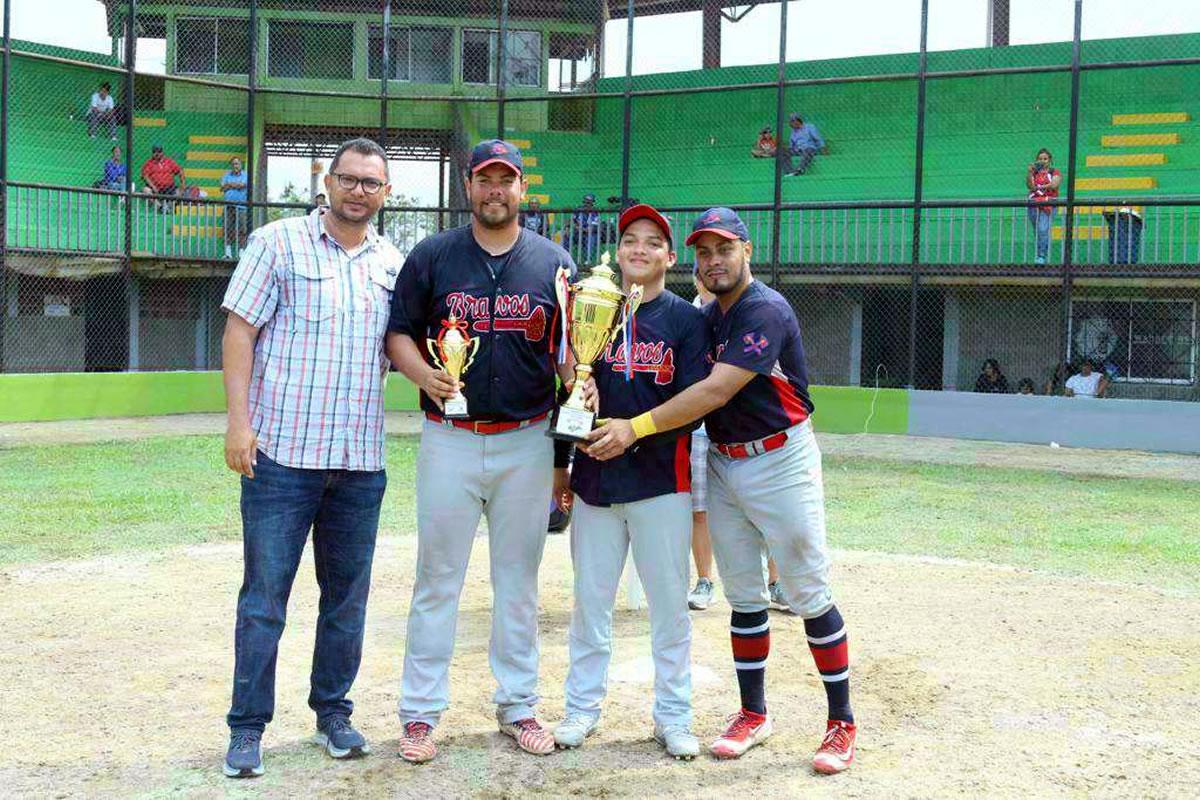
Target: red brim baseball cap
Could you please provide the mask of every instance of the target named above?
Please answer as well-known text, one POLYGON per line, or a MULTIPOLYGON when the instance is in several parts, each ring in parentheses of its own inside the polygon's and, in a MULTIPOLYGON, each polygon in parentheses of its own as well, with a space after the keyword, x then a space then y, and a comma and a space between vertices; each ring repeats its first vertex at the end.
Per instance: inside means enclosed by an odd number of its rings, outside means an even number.
POLYGON ((708 210, 698 217, 684 245, 691 246, 699 236, 705 233, 713 233, 727 239, 749 241, 748 229, 738 215, 731 209, 724 207, 717 207, 708 210))
POLYGON ((483 141, 476 145, 472 152, 469 164, 469 170, 472 175, 493 164, 503 164, 519 175, 523 175, 523 159, 520 150, 514 145, 503 140, 493 139, 483 141))
POLYGON ((630 207, 621 214, 618 223, 618 231, 621 235, 632 223, 640 219, 647 219, 658 225, 665 235, 673 250, 673 232, 669 221, 655 208, 647 204, 639 204, 630 207))

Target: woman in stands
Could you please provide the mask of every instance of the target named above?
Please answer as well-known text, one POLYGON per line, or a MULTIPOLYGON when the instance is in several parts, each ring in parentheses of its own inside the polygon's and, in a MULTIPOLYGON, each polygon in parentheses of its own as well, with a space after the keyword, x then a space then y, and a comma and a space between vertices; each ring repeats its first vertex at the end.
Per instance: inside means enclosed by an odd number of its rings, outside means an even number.
POLYGON ((1036 160, 1029 167, 1026 178, 1029 200, 1028 215, 1036 234, 1036 264, 1045 264, 1048 256, 1052 222, 1056 207, 1050 204, 1058 195, 1062 179, 1060 171, 1052 167, 1052 154, 1048 149, 1043 148, 1037 152, 1036 160))
POLYGON ((998 361, 993 358, 987 358, 983 364, 981 372, 976 381, 975 392, 986 393, 1009 393, 1010 389, 1006 378, 1001 371, 998 361))

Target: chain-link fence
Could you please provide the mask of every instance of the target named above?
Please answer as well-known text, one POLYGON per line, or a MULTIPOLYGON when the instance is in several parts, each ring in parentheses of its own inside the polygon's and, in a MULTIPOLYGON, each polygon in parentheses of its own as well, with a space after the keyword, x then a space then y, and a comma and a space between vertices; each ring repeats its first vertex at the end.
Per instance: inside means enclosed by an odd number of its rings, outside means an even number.
MULTIPOLYGON (((320 207, 330 159, 339 142, 365 134, 385 146, 394 187, 377 225, 405 253, 427 235, 470 220, 461 179, 471 145, 493 135, 515 141, 525 153, 529 186, 521 222, 589 264, 615 248, 618 211, 639 200, 664 208, 680 231, 710 205, 738 208, 754 240, 753 271, 792 300, 805 328, 817 383, 957 390, 1061 391, 1063 364, 1105 372, 1113 396, 1196 399, 1196 264, 1200 261, 1200 143, 1189 99, 1200 72, 1200 11, 1183 0, 865 0, 733 3, 722 0, 351 0, 347 2, 236 0, 70 0, 54 5, 5 0, 0 135, 0 293, 5 299, 0 359, 3 371, 205 369, 220 367, 221 289, 254 228, 320 207), (53 16, 71 15, 92 31, 68 39, 53 16)), ((682 248, 673 287, 688 294, 691 253, 682 248)))

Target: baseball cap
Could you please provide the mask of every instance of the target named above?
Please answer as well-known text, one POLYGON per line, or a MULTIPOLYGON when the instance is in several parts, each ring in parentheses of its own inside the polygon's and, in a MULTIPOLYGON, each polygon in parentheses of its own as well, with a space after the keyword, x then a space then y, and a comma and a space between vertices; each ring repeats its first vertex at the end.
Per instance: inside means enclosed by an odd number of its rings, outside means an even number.
POLYGON ((789 115, 789 121, 797 121, 802 119, 801 114, 794 112, 789 115))
POLYGON ((697 218, 692 227, 692 230, 684 243, 690 247, 701 234, 710 232, 731 240, 749 241, 748 229, 736 212, 729 208, 723 207, 715 207, 706 211, 697 218))
POLYGON ((163 152, 164 148, 161 144, 155 144, 151 146, 152 152, 163 152))
POLYGON ((640 219, 647 219, 658 225, 665 235, 672 249, 674 248, 672 228, 668 220, 658 210, 647 204, 640 204, 629 207, 621 214, 618 223, 618 231, 621 235, 632 223, 640 219))
POLYGON ((514 145, 501 139, 492 139, 482 141, 476 145, 472 151, 469 166, 469 172, 473 175, 482 169, 493 164, 499 163, 507 165, 518 175, 523 175, 523 160, 520 150, 514 145))
POLYGON ((596 196, 590 193, 584 195, 581 202, 588 203, 596 203, 596 196))

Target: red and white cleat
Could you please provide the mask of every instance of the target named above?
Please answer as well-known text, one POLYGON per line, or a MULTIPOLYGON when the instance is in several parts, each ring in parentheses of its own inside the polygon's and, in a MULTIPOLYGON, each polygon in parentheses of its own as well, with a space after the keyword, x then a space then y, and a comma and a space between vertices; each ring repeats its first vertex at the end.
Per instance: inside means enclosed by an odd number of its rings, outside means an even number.
POLYGON ((536 755, 547 755, 555 751, 555 741, 552 733, 538 722, 535 718, 531 717, 506 724, 501 722, 498 727, 501 732, 514 738, 523 751, 536 755))
POLYGON ((828 720, 826 733, 813 759, 813 768, 819 774, 837 774, 850 767, 855 757, 856 728, 855 724, 839 720, 828 720))
POLYGON ((769 717, 743 709, 726 719, 730 723, 724 733, 711 744, 710 751, 718 759, 731 759, 739 757, 752 747, 764 741, 770 736, 772 729, 769 717))
POLYGON ((404 724, 404 734, 399 741, 398 748, 399 755, 405 760, 411 763, 423 763, 432 759, 436 754, 437 750, 432 738, 432 727, 426 723, 415 721, 404 724))

